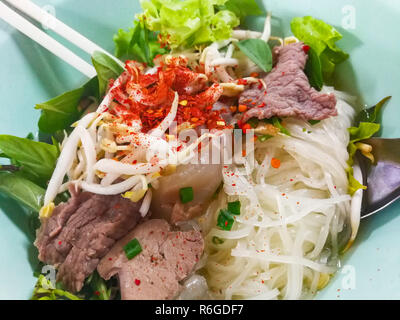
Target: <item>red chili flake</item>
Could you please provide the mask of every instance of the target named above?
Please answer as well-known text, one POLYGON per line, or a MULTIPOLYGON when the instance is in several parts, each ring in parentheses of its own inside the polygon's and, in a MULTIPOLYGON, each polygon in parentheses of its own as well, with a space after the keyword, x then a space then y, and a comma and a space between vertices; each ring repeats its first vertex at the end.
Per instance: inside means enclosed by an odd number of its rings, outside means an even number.
POLYGON ((306 45, 305 44, 302 48, 305 53, 308 54, 309 50, 311 49, 310 46, 306 45))
POLYGON ((282 76, 285 76, 285 72, 282 72, 282 76))
POLYGON ((267 104, 263 103, 259 105, 258 108, 264 108, 266 105, 267 104))
POLYGON ((112 261, 112 258, 111 257, 107 260, 112 261))
POLYGON ((62 243, 62 241, 59 241, 58 244, 61 245, 62 243))
POLYGON ((237 186, 235 185, 237 184, 232 184, 233 187, 237 186))
POLYGON ((337 186, 334 186, 334 189, 337 189, 337 186))
POLYGON ((245 79, 240 79, 237 81, 238 85, 247 85, 248 81, 245 79))
POLYGON ((135 283, 138 287, 141 283, 141 281, 139 279, 135 279, 135 283))
POLYGON ((295 179, 290 179, 290 182, 293 182, 294 180, 295 179))
POLYGON ((100 295, 100 292, 99 291, 95 291, 94 294, 98 296, 100 295))
POLYGON ((229 225, 228 224, 228 221, 225 221, 225 226, 229 225))

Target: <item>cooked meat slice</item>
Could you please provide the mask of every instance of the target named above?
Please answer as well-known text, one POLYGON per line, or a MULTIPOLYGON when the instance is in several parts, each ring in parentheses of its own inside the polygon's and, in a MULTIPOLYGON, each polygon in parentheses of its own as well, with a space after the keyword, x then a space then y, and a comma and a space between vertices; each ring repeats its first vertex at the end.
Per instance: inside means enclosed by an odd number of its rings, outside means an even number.
POLYGON ((151 209, 154 218, 160 218, 165 219, 173 224, 177 222, 189 220, 204 213, 205 209, 215 192, 218 188, 222 181, 222 165, 190 165, 183 165, 178 167, 176 172, 168 176, 163 177, 159 179, 159 187, 153 193, 153 197, 151 209), (186 204, 181 203, 179 192, 181 188, 192 187, 194 192, 194 200, 186 204))
POLYGON ((320 93, 310 86, 308 79, 303 70, 304 70, 307 59, 307 54, 303 49, 304 43, 296 43, 276 48, 277 63, 276 66, 265 78, 266 89, 259 86, 260 85, 253 86, 244 92, 239 99, 239 103, 246 105, 251 109, 244 114, 243 122, 251 118, 268 119, 274 116, 283 117, 295 117, 305 120, 322 120, 337 115, 336 104, 336 97, 332 94, 328 94, 320 93))
POLYGON ((204 247, 204 243, 200 232, 196 231, 182 232, 175 232, 171 231, 170 226, 165 220, 154 219, 145 222, 136 227, 133 231, 118 242, 111 250, 100 262, 97 269, 100 275, 107 280, 113 276, 118 274, 121 292, 121 296, 123 300, 157 300, 172 299, 178 295, 182 288, 180 281, 184 279, 190 274, 203 252, 204 247), (135 238, 140 242, 143 251, 131 260, 128 260, 123 249, 125 245, 135 238))
POLYGON ((118 195, 114 196, 105 196, 86 193, 77 193, 71 190, 71 199, 66 203, 58 205, 49 219, 42 221, 42 225, 37 234, 36 246, 39 250, 39 259, 44 262, 58 267, 57 280, 63 283, 67 289, 73 292, 81 291, 85 278, 93 272, 100 260, 116 242, 134 228, 141 219, 139 211, 140 203, 134 203, 118 195))

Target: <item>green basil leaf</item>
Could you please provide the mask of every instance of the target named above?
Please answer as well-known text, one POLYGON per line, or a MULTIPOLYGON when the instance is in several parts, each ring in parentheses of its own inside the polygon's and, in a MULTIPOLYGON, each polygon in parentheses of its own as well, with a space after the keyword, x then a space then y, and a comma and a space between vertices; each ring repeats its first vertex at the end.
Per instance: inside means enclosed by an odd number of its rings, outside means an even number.
POLYGON ((55 167, 56 161, 59 155, 59 153, 56 146, 23 138, 7 135, 0 135, 0 149, 10 158, 16 163, 21 166, 24 171, 28 172, 36 178, 35 181, 45 183, 50 179, 55 167))
POLYGON ((80 118, 84 110, 80 110, 79 107, 80 101, 85 97, 92 97, 99 100, 98 78, 94 77, 80 88, 66 92, 48 101, 36 105, 35 109, 43 110, 38 124, 40 132, 54 134, 58 131, 66 130, 76 121, 80 118))
POLYGON ((273 59, 271 50, 268 44, 264 41, 260 39, 248 39, 236 43, 240 50, 247 56, 265 72, 268 72, 272 70, 273 63, 273 59))
POLYGON ((383 99, 377 104, 374 107, 361 111, 357 118, 357 123, 364 122, 373 122, 373 123, 377 122, 377 121, 382 109, 387 102, 393 97, 390 96, 383 99))
POLYGON ((0 192, 18 201, 34 211, 38 213, 41 208, 45 193, 45 189, 42 188, 29 180, 22 177, 17 174, 5 172, 0 172, 0 192))
POLYGON ((309 52, 308 53, 308 60, 305 68, 305 72, 309 80, 311 86, 315 88, 316 90, 321 91, 323 86, 323 76, 321 63, 320 59, 318 55, 314 49, 310 48, 309 52))
POLYGON ((84 92, 84 88, 81 88, 66 92, 55 98, 43 103, 37 104, 35 108, 42 110, 42 114, 39 120, 38 126, 41 131, 47 133, 53 133, 59 130, 63 130, 70 125, 79 118, 80 114, 78 110, 78 106, 84 92))
POLYGON ((101 97, 105 95, 110 79, 117 79, 124 70, 119 64, 106 54, 101 52, 95 51, 92 57, 92 63, 96 70, 98 75, 99 91, 101 97))

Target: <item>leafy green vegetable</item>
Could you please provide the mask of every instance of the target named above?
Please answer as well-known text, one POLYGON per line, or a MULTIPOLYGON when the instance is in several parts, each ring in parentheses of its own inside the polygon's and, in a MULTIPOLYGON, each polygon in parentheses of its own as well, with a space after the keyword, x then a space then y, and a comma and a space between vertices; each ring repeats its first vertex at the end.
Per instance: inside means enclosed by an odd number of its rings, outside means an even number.
POLYGON ((247 56, 265 72, 268 72, 272 70, 273 62, 272 53, 270 48, 268 44, 264 41, 260 39, 248 39, 236 43, 240 50, 247 56))
POLYGON ((232 228, 234 222, 234 218, 232 214, 232 213, 227 210, 220 210, 220 212, 218 216, 217 225, 218 226, 222 229, 226 231, 230 231, 232 228))
POLYGON ((123 67, 119 65, 116 61, 104 53, 96 51, 92 57, 92 62, 97 72, 98 76, 99 90, 100 96, 104 96, 108 86, 110 79, 114 79, 118 78, 120 74, 124 71, 123 67))
MULTIPOLYGON (((319 57, 322 71, 325 81, 330 80, 334 71, 336 65, 348 59, 349 55, 337 46, 336 42, 342 39, 342 35, 333 27, 321 20, 316 19, 310 16, 298 17, 293 19, 291 23, 291 28, 294 35, 300 40, 311 47, 315 52, 314 56, 312 52, 310 59, 314 60, 316 59, 315 55, 319 57)), ((312 60, 311 64, 315 66, 319 63, 312 60)), ((313 77, 319 78, 319 74, 313 77)), ((316 67, 314 71, 318 70, 316 67)))
POLYGON ((67 129, 69 126, 80 118, 82 114, 82 110, 79 110, 79 104, 82 98, 91 96, 97 98, 99 97, 98 81, 96 76, 80 88, 66 92, 48 101, 36 105, 35 109, 43 110, 38 123, 40 131, 47 133, 54 133, 60 130, 67 129))
POLYGON ((232 11, 226 10, 221 10, 217 12, 218 6, 222 6, 226 4, 228 0, 189 0, 185 1, 177 0, 146 0, 141 2, 144 13, 138 16, 139 20, 145 23, 145 26, 151 31, 160 32, 160 37, 173 49, 180 47, 191 47, 198 44, 203 44, 226 39, 230 37, 233 29, 240 24, 240 20, 232 11))
POLYGON ((322 121, 318 120, 309 120, 308 122, 313 126, 318 124, 322 121))
POLYGON ((140 253, 142 252, 142 248, 138 240, 136 238, 132 240, 129 243, 124 246, 124 249, 127 259, 130 260, 132 259, 140 253))
POLYGON ((238 17, 242 20, 246 17, 249 16, 254 16, 261 15, 264 13, 263 12, 255 0, 229 0, 222 6, 218 6, 219 11, 220 10, 228 10, 232 12, 238 17))
POLYGON ((86 293, 86 297, 91 300, 110 300, 111 292, 111 288, 110 288, 105 280, 101 278, 97 271, 95 271, 86 279, 85 284, 89 289, 90 290, 82 290, 85 291, 89 291, 87 292, 86 293))
POLYGON ((154 66, 153 60, 158 55, 163 55, 168 52, 168 48, 161 48, 157 38, 157 34, 148 30, 145 26, 143 22, 135 21, 134 26, 127 31, 120 29, 117 34, 114 35, 114 40, 116 47, 115 55, 124 60, 134 60, 145 63, 151 66, 154 66))
POLYGON ((71 124, 78 119, 80 114, 78 110, 78 106, 84 92, 84 88, 80 88, 78 89, 66 92, 61 95, 46 102, 36 105, 35 109, 39 109, 42 110, 42 114, 39 120, 39 129, 44 132, 48 133, 52 133, 58 130, 61 130, 71 124))
POLYGON ((186 187, 188 188, 184 188, 180 189, 179 193, 181 202, 184 204, 188 203, 192 201, 193 201, 194 197, 194 192, 192 187, 186 187))
POLYGON ((357 122, 377 122, 379 114, 384 106, 384 105, 393 97, 389 96, 380 101, 380 102, 373 107, 369 109, 365 109, 361 112, 360 113, 357 118, 357 122))
POLYGON ((7 195, 23 204, 34 211, 38 213, 41 208, 45 193, 45 189, 44 189, 27 179, 15 173, 4 172, 0 172, 0 192, 7 195))
POLYGON ((321 91, 321 90, 323 86, 323 76, 321 63, 320 59, 318 55, 315 51, 314 49, 310 48, 311 49, 307 52, 309 57, 305 68, 305 72, 309 80, 311 86, 315 88, 316 90, 321 91))
POLYGON ((33 296, 32 294, 31 300, 81 300, 80 298, 73 294, 53 286, 53 285, 49 279, 48 281, 44 275, 40 275, 34 289, 33 296))
POLYGON ((373 107, 369 109, 364 110, 359 114, 357 118, 359 123, 357 127, 352 127, 348 129, 350 134, 350 142, 348 147, 349 155, 349 159, 348 161, 349 167, 347 171, 348 173, 349 187, 349 192, 352 196, 358 189, 367 189, 360 182, 355 179, 353 175, 354 173, 352 167, 354 163, 354 158, 358 149, 357 144, 359 142, 368 139, 372 137, 380 131, 381 126, 378 122, 379 114, 385 104, 391 97, 386 97, 373 107))
POLYGON ((0 135, 0 150, 21 167, 21 171, 36 182, 40 184, 45 184, 50 178, 54 170, 59 153, 56 146, 50 145, 45 143, 33 141, 28 139, 7 135, 0 135))

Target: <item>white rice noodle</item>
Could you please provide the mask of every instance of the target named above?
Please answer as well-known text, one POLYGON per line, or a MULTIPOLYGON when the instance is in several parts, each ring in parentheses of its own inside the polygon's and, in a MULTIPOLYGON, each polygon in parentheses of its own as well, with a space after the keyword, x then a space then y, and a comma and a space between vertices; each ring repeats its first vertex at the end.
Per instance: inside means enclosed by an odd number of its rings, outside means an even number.
MULTIPOLYGON (((206 252, 209 260, 202 271, 206 276, 211 294, 214 298, 225 299, 296 299, 312 297, 319 288, 320 275, 334 274, 339 263, 339 242, 346 223, 351 219, 353 232, 351 239, 354 239, 358 229, 360 208, 347 193, 348 185, 346 173, 348 156, 347 147, 350 138, 347 128, 351 126, 354 110, 348 103, 340 98, 345 96, 339 92, 337 105, 339 116, 322 121, 313 126, 307 122, 296 119, 285 119, 285 126, 291 132, 291 136, 279 135, 263 143, 257 142, 254 154, 257 163, 238 164, 225 167, 223 172, 224 190, 210 206, 205 217, 198 221, 206 234, 206 252), (216 227, 219 211, 227 208, 227 202, 237 201, 241 202, 241 215, 235 217, 235 222, 231 231, 226 231, 216 227), (272 158, 280 159, 281 163, 280 168, 272 168, 271 163, 272 158), (216 237, 223 241, 213 243, 216 237), (251 174, 247 175, 247 170, 252 170, 251 174)), ((331 88, 324 88, 324 92, 335 93, 331 88)), ((246 162, 251 158, 249 153, 246 162)))

